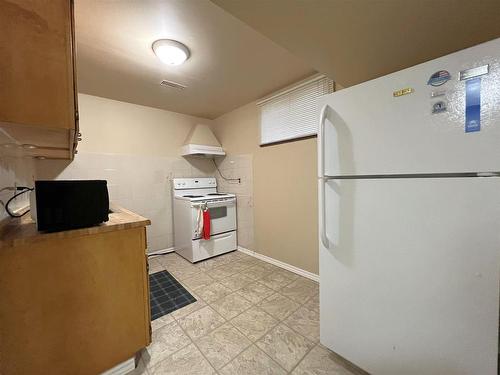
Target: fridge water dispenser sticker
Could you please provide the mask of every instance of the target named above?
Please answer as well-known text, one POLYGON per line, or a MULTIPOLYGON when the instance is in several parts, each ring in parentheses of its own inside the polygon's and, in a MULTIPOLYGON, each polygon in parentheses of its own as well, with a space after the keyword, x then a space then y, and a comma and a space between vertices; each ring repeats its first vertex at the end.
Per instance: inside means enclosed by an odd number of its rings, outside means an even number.
POLYGON ((481 78, 475 78, 466 81, 466 92, 465 125, 465 133, 480 131, 481 128, 480 123, 481 97, 480 98, 481 84, 481 78))

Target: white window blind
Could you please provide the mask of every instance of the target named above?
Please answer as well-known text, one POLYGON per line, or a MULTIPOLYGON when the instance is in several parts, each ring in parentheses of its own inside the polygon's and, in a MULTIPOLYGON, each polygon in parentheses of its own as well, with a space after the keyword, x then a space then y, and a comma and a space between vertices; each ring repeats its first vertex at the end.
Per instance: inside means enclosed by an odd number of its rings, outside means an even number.
POLYGON ((334 84, 332 80, 324 76, 319 76, 308 80, 278 94, 262 100, 257 103, 260 107, 261 115, 261 145, 263 145, 310 136, 317 134, 318 126, 318 113, 316 100, 320 96, 334 92, 334 84))

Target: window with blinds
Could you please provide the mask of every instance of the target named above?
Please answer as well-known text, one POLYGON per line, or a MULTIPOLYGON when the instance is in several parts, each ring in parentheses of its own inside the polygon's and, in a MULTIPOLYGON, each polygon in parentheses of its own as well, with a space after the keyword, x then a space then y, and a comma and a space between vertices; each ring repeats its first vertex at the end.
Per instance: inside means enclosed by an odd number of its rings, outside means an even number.
POLYGON ((317 97, 334 92, 334 82, 330 79, 324 76, 318 76, 303 82, 291 88, 270 97, 262 100, 257 103, 260 107, 261 117, 260 125, 261 139, 261 145, 265 145, 285 141, 316 135, 318 128, 318 120, 317 97))

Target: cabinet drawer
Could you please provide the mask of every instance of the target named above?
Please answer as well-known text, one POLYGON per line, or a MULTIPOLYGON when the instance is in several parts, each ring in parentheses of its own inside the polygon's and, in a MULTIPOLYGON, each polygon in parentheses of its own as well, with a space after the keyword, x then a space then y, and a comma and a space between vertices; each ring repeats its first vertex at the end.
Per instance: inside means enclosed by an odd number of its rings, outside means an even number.
POLYGON ((222 254, 237 249, 237 239, 236 230, 231 232, 225 233, 213 236, 208 240, 199 240, 193 241, 193 261, 195 262, 199 260, 208 258, 213 256, 222 254))

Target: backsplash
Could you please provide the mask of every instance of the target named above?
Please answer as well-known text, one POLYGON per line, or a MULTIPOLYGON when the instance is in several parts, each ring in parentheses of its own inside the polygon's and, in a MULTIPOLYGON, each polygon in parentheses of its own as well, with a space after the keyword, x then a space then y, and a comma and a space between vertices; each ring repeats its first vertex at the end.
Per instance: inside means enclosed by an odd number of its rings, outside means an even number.
MULTIPOLYGON (((5 219, 8 215, 4 208, 4 204, 16 193, 11 189, 15 186, 24 186, 33 187, 34 183, 34 177, 35 171, 33 159, 29 158, 4 156, 0 155, 0 220, 5 219)), ((26 206, 29 202, 29 192, 18 197, 9 205, 12 210, 26 206)))
POLYGON ((253 156, 249 154, 245 155, 232 155, 216 161, 223 176, 228 179, 241 178, 241 183, 234 181, 228 181, 223 178, 217 172, 216 175, 219 191, 236 194, 237 198, 238 239, 238 245, 245 248, 250 249, 254 249, 254 233, 253 200, 253 156))
POLYGON ((236 155, 216 160, 220 170, 226 178, 241 178, 241 184, 225 181, 216 171, 212 159, 151 156, 83 152, 79 152, 72 162, 60 160, 36 160, 36 179, 104 179, 108 181, 110 201, 150 219, 152 223, 148 228, 148 252, 173 248, 172 181, 173 177, 216 177, 219 191, 237 194, 238 245, 252 250, 254 242, 253 217, 253 182, 252 155, 236 155))

